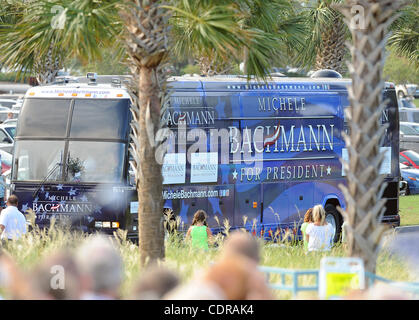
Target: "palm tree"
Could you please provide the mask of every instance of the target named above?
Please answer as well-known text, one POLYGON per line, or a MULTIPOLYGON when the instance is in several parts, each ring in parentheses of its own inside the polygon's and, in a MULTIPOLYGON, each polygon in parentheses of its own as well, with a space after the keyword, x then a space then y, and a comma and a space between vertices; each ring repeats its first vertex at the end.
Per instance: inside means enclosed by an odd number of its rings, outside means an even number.
MULTIPOLYGON (((131 61, 131 71, 135 80, 133 94, 134 105, 132 111, 134 119, 132 127, 133 145, 132 143, 133 165, 137 170, 136 178, 139 207, 138 215, 139 225, 139 241, 142 264, 164 258, 164 245, 162 185, 161 165, 163 154, 159 152, 162 141, 158 135, 161 123, 160 119, 161 111, 166 105, 164 72, 161 71, 168 57, 168 52, 182 52, 199 53, 209 57, 213 55, 224 59, 240 56, 242 47, 249 46, 253 33, 240 27, 241 13, 232 5, 218 5, 217 1, 207 1, 197 2, 185 0, 174 1, 169 5, 163 5, 157 0, 126 0, 120 13, 125 25, 125 38, 126 48, 131 61), (186 31, 171 38, 170 21, 176 34, 181 27, 186 31), (156 153, 160 160, 156 162, 156 153)), ((260 76, 264 75, 268 67, 260 57, 264 54, 260 53, 250 63, 260 76)))
MULTIPOLYGON (((245 73, 255 75, 263 78, 266 72, 264 68, 282 60, 282 51, 302 47, 304 31, 302 17, 296 16, 292 2, 285 0, 274 0, 270 1, 256 0, 220 0, 204 1, 184 0, 169 8, 174 12, 170 21, 175 39, 174 53, 179 57, 190 56, 194 57, 200 67, 201 74, 208 75, 227 73, 243 61, 245 73), (211 49, 211 46, 207 46, 208 39, 198 40, 202 38, 202 30, 198 28, 206 25, 217 25, 226 27, 217 29, 217 36, 224 35, 226 47, 222 46, 217 50, 211 49), (231 34, 241 35, 232 39, 231 34)), ((208 34, 208 38, 215 36, 208 34)))
POLYGON ((382 99, 382 93, 384 86, 384 82, 382 74, 385 57, 385 47, 388 36, 387 29, 395 17, 393 13, 403 5, 403 1, 383 0, 346 0, 344 5, 335 7, 345 15, 347 25, 350 26, 354 16, 351 10, 360 7, 365 14, 358 16, 363 21, 363 28, 359 27, 351 28, 352 38, 352 44, 350 48, 352 59, 349 68, 351 75, 352 83, 348 91, 351 108, 349 114, 351 131, 350 136, 344 135, 345 140, 349 155, 349 163, 343 163, 347 175, 348 187, 340 186, 346 198, 347 207, 345 211, 340 210, 348 224, 348 255, 360 257, 364 260, 366 271, 375 272, 380 240, 386 228, 380 222, 386 200, 382 198, 385 187, 384 175, 379 174, 379 169, 384 157, 380 152, 379 142, 386 128, 379 123, 382 111, 385 107, 385 103, 382 99))
POLYGON ((98 1, 88 0, 82 1, 60 0, 41 0, 39 1, 6 1, 2 15, 9 17, 2 22, 0 29, 0 51, 2 55, 2 62, 10 68, 18 69, 18 76, 22 76, 27 73, 32 72, 36 74, 39 83, 47 83, 52 81, 68 56, 74 55, 84 58, 96 59, 100 58, 99 48, 118 41, 122 26, 117 14, 113 8, 119 2, 115 0, 107 1, 98 1), (11 10, 19 14, 14 14, 12 20, 7 10, 11 10))
POLYGON ((348 30, 343 21, 342 15, 332 7, 335 5, 342 2, 342 0, 308 0, 301 5, 300 13, 306 23, 306 32, 305 45, 297 57, 297 62, 307 66, 311 67, 315 70, 324 69, 332 69, 337 71, 343 73, 345 69, 343 61, 346 53, 345 41, 348 36, 348 30))
MULTIPOLYGON (((253 71, 258 77, 263 77, 269 67, 269 52, 261 39, 259 46, 252 46, 261 37, 257 30, 243 28, 244 12, 232 4, 222 5, 219 1, 202 0, 204 1, 172 0, 167 6, 158 0, 126 0, 122 2, 115 0, 106 1, 94 0, 41 0, 26 2, 28 8, 15 24, 3 25, 0 29, 0 50, 4 56, 6 65, 20 69, 21 73, 32 71, 38 65, 45 66, 45 60, 63 62, 69 57, 75 56, 93 59, 100 57, 100 48, 112 45, 118 47, 124 43, 134 81, 132 88, 133 107, 132 138, 132 151, 136 173, 137 190, 139 205, 139 241, 142 264, 164 257, 163 211, 161 166, 163 154, 159 152, 163 138, 157 135, 160 128, 160 116, 162 109, 166 106, 164 68, 169 53, 188 46, 196 53, 213 54, 217 59, 242 58, 243 46, 249 50, 248 72, 253 71), (170 28, 176 29, 182 22, 180 16, 188 17, 188 21, 183 23, 193 22, 184 38, 173 37, 170 28), (51 24, 57 15, 53 10, 53 6, 61 6, 65 22, 62 28, 53 28, 51 24), (193 10, 184 10, 189 4, 193 10), (160 160, 156 162, 156 153, 160 160)), ((57 66, 50 62, 49 76, 43 76, 44 81, 51 81, 57 66)))
POLYGON ((419 0, 413 0, 399 12, 400 16, 392 25, 390 29, 394 32, 389 39, 389 44, 390 48, 395 50, 398 55, 406 57, 417 70, 419 67, 419 0))

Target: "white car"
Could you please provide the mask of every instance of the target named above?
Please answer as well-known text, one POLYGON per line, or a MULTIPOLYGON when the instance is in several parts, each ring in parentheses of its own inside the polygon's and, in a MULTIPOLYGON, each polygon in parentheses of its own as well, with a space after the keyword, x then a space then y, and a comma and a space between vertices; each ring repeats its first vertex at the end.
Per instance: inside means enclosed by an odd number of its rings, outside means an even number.
POLYGON ((1 124, 0 127, 0 149, 7 152, 11 153, 14 146, 14 137, 16 129, 16 125, 14 124, 1 124))
POLYGON ((400 84, 402 85, 397 85, 396 88, 397 97, 400 98, 409 97, 413 97, 416 93, 417 87, 419 87, 415 84, 400 84))
POLYGON ((9 99, 0 99, 0 106, 7 107, 9 109, 11 109, 17 102, 17 100, 9 99))
POLYGON ((410 122, 419 123, 419 108, 414 109, 412 108, 400 108, 399 111, 399 121, 402 122, 410 122))
POLYGON ((419 152, 419 123, 404 122, 400 122, 400 149, 410 149, 419 152))

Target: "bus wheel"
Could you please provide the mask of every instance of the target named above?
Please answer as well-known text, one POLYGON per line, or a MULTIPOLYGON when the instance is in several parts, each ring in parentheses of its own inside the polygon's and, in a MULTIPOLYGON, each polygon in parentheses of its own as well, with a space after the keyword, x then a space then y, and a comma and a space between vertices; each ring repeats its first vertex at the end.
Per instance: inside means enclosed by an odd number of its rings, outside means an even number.
POLYGON ((334 205, 332 204, 326 204, 325 208, 326 216, 325 220, 332 225, 332 226, 334 230, 334 235, 333 242, 335 243, 339 241, 340 237, 342 222, 341 216, 334 205))

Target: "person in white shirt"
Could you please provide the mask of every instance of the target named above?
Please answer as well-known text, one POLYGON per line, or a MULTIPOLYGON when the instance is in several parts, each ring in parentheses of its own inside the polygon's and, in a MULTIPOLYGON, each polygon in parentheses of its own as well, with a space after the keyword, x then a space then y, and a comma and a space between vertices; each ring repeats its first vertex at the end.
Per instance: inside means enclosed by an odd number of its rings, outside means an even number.
POLYGON ((3 240, 7 239, 12 240, 16 240, 18 239, 27 232, 26 220, 23 214, 17 209, 18 203, 18 197, 15 195, 11 195, 8 199, 6 205, 7 205, 6 209, 2 210, 0 216, 0 229, 1 239, 3 240))
POLYGON ((306 229, 306 237, 308 244, 308 251, 327 251, 331 249, 332 238, 334 234, 333 228, 330 223, 325 222, 325 211, 322 205, 317 205, 313 207, 312 215, 314 223, 309 224, 306 229))

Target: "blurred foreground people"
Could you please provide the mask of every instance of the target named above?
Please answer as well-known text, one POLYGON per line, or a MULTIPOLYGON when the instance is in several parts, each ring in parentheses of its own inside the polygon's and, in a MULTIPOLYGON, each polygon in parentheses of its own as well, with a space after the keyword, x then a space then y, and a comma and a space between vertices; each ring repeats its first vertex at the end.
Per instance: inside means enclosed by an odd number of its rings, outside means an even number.
POLYGON ((15 195, 11 195, 8 199, 6 204, 7 208, 1 211, 0 218, 0 231, 2 240, 17 240, 27 233, 26 220, 23 214, 17 209, 18 203, 18 197, 15 195))
POLYGON ((12 257, 7 251, 0 249, 0 267, 2 272, 0 274, 0 286, 5 289, 5 291, 7 294, 7 299, 18 300, 26 300, 45 299, 46 297, 40 293, 35 290, 31 284, 31 277, 19 267, 12 257))
POLYGON ((226 257, 232 256, 233 257, 237 255, 241 256, 248 260, 247 264, 250 272, 249 283, 251 290, 248 291, 247 299, 254 300, 266 300, 273 299, 273 295, 266 282, 264 274, 258 270, 258 266, 261 260, 260 246, 256 237, 247 232, 238 230, 231 233, 227 238, 224 245, 222 254, 226 257))
POLYGON ((370 288, 366 290, 355 290, 350 292, 345 298, 345 300, 407 300, 411 299, 411 295, 409 293, 398 288, 396 286, 383 283, 377 283, 370 288))
POLYGON ((207 269, 199 273, 188 283, 173 290, 166 295, 163 299, 170 300, 247 300, 262 299, 267 300, 273 298, 264 277, 262 273, 258 271, 258 264, 260 260, 260 252, 259 245, 256 239, 250 235, 240 231, 232 233, 227 239, 219 259, 207 269))
POLYGON ((240 257, 238 259, 232 257, 218 261, 207 269, 197 273, 193 279, 187 283, 173 290, 163 297, 166 300, 241 300, 245 299, 249 288, 248 281, 250 275, 246 263, 248 262, 240 257))
POLYGON ((72 254, 65 250, 52 254, 42 261, 32 272, 31 277, 34 290, 42 295, 45 299, 66 300, 79 300, 82 296, 80 273, 78 269, 74 258, 72 254))
POLYGON ((112 243, 110 239, 102 235, 96 235, 87 239, 78 249, 76 253, 76 262, 80 271, 82 291, 81 299, 86 300, 107 300, 120 298, 120 287, 124 275, 124 271, 122 258, 118 250, 112 243))
POLYGON ((222 253, 226 256, 239 254, 253 261, 256 265, 260 263, 260 247, 258 241, 255 237, 244 231, 233 231, 227 238, 223 246, 222 253))
POLYGON ((178 286, 180 282, 178 275, 165 267, 152 264, 145 271, 141 276, 134 288, 133 292, 130 298, 138 300, 156 300, 160 299, 167 293, 171 290, 178 286))

